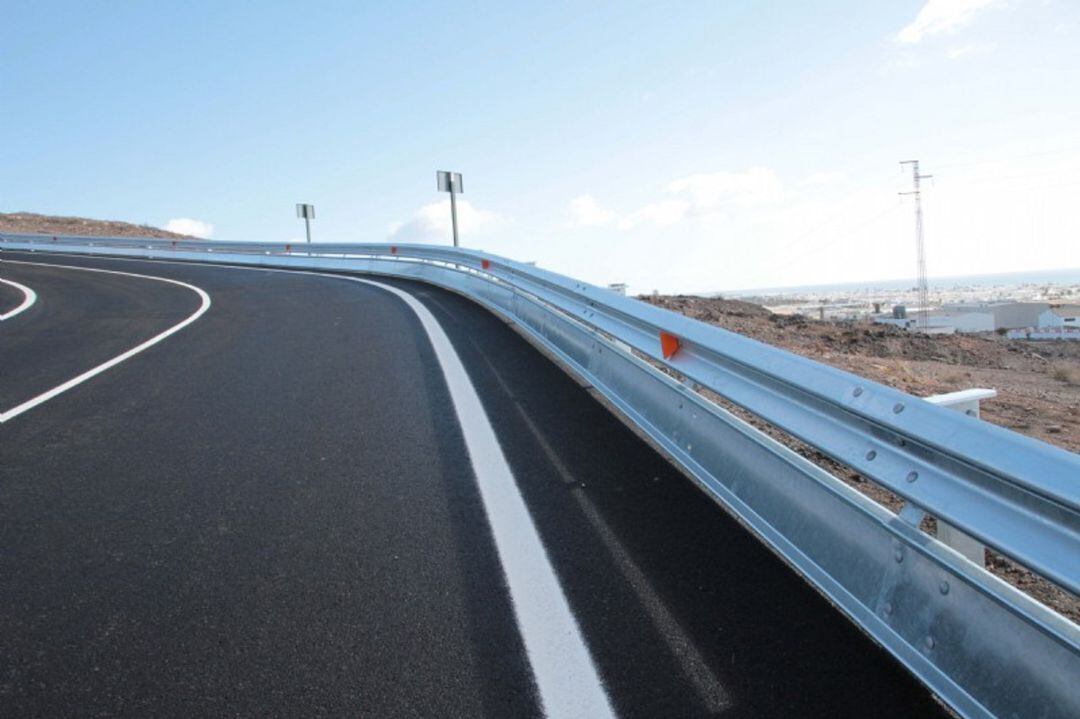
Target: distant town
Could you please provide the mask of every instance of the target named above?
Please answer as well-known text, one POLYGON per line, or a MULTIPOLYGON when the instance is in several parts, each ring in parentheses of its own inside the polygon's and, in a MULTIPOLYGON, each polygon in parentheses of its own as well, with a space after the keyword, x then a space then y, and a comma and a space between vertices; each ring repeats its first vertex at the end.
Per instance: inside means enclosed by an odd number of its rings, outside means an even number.
POLYGON ((884 282, 876 286, 845 285, 724 293, 724 297, 734 297, 759 304, 778 314, 798 314, 822 320, 851 320, 866 319, 907 329, 938 334, 996 332, 1015 339, 1063 339, 1080 340, 1080 270, 1049 273, 961 278, 931 284, 924 325, 920 320, 917 288, 914 283, 884 282))

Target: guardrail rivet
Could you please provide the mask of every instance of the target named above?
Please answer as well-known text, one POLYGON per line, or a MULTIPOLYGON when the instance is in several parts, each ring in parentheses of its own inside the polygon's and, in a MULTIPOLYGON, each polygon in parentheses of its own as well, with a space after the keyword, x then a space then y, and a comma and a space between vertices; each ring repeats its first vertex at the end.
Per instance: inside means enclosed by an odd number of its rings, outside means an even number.
POLYGON ((866 454, 865 456, 868 461, 873 461, 876 457, 876 451, 874 450, 869 450, 866 454))
POLYGON ((863 392, 863 388, 861 387, 855 387, 853 391, 853 395, 857 397, 861 395, 863 392))
POLYGON ((907 483, 914 483, 918 478, 918 472, 912 471, 907 474, 906 479, 907 483))
POLYGON ((890 603, 886 603, 883 607, 883 614, 888 617, 893 613, 893 605, 890 603))
POLYGON ((903 551, 899 548, 894 551, 894 558, 897 563, 901 563, 903 560, 903 551))
POLYGON ((932 650, 935 646, 936 642, 932 636, 927 636, 924 641, 924 645, 927 650, 932 650))
POLYGON ((939 590, 942 595, 948 595, 950 588, 948 581, 942 580, 939 585, 939 590))
POLYGON ((894 405, 893 409, 893 413, 897 414, 901 413, 904 409, 904 404, 902 403, 898 403, 894 405))

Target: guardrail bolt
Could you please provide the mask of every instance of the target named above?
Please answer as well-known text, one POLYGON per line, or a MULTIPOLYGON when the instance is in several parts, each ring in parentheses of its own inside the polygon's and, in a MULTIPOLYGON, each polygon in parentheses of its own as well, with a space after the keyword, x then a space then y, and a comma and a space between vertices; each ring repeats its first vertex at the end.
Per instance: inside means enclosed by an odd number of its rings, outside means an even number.
POLYGON ((875 450, 870 450, 866 453, 865 457, 868 461, 872 461, 876 458, 876 454, 877 454, 875 450))
POLYGON ((897 563, 901 563, 903 560, 903 553, 902 549, 897 548, 894 552, 894 558, 897 563))
POLYGON ((907 483, 914 483, 918 478, 919 474, 915 471, 912 471, 907 474, 906 479, 907 483))
POLYGON ((905 407, 903 403, 896 403, 893 408, 893 413, 896 414, 902 413, 905 407))
POLYGON ((883 607, 883 614, 887 617, 891 616, 893 612, 893 605, 890 603, 886 603, 883 607))
POLYGON ((932 650, 935 646, 936 642, 932 636, 927 636, 924 641, 924 645, 927 650, 932 650))
POLYGON ((853 391, 853 395, 856 397, 861 396, 861 395, 864 391, 862 387, 855 387, 853 391))
POLYGON ((939 585, 939 590, 942 595, 948 595, 950 588, 948 581, 942 580, 939 585))

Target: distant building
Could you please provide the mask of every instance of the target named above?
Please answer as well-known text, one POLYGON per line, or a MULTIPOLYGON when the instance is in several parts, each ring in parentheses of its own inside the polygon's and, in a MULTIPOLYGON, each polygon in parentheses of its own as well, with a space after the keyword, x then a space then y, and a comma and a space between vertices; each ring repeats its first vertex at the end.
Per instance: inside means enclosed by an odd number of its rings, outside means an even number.
MULTIPOLYGON (((1039 315, 1051 308, 1048 302, 989 302, 987 303, 959 303, 942 305, 942 310, 951 313, 990 313, 993 317, 993 326, 988 330, 1023 328, 1037 326, 1039 315)), ((959 330, 963 331, 980 331, 978 330, 959 330)))
POLYGON ((1010 339, 1035 340, 1059 340, 1080 341, 1080 329, 1072 329, 1068 327, 1044 327, 1040 328, 1014 329, 1006 331, 1006 336, 1010 339))
POLYGON ((608 289, 612 291, 622 295, 626 295, 628 285, 624 283, 613 283, 608 285, 608 289))
POLYGON ((995 317, 993 313, 987 312, 933 312, 928 317, 928 324, 929 328, 940 327, 952 327, 958 332, 992 332, 995 328, 995 317))
POLYGON ((1061 305, 1057 306, 1053 306, 1038 315, 1037 321, 1034 326, 1041 328, 1080 328, 1080 305, 1061 305))
MULTIPOLYGON (((1061 309, 1066 310, 1064 314, 1050 316, 1052 309, 1048 302, 979 302, 975 303, 950 303, 929 311, 927 319, 928 330, 934 331, 979 332, 989 332, 1001 329, 1007 330, 1047 326, 1080 326, 1080 320, 1075 319, 1077 307, 1067 308, 1053 308, 1054 313, 1061 309), (1062 323, 1045 325, 1040 322, 1058 322, 1059 318, 1062 323), (1068 322, 1064 321, 1070 317, 1074 318, 1068 322)), ((890 316, 875 317, 875 322, 899 326, 914 331, 917 324, 910 316, 918 313, 908 308, 906 314, 899 305, 890 316)))
MULTIPOLYGON (((927 332, 937 334, 960 332, 988 332, 994 330, 994 315, 988 312, 947 312, 939 310, 932 310, 927 317, 927 332)), ((919 330, 917 317, 905 316, 896 318, 896 314, 908 314, 903 312, 897 313, 894 309, 893 316, 879 316, 874 318, 874 322, 881 324, 890 324, 911 331, 919 330)))
POLYGON ((900 318, 889 316, 878 316, 880 317, 875 317, 873 321, 878 324, 889 324, 903 329, 912 330, 915 328, 916 322, 916 318, 900 318))

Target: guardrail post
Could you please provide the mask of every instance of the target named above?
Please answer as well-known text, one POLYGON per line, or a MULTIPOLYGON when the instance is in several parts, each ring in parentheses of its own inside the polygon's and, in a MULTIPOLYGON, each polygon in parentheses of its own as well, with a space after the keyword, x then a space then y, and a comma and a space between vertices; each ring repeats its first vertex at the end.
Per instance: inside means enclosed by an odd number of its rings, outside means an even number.
MULTIPOLYGON (((973 388, 950 393, 929 396, 924 399, 934 404, 967 414, 976 418, 980 418, 980 401, 997 397, 997 391, 992 389, 973 388)), ((985 565, 985 546, 975 539, 938 518, 937 523, 937 539, 981 567, 985 565)))

